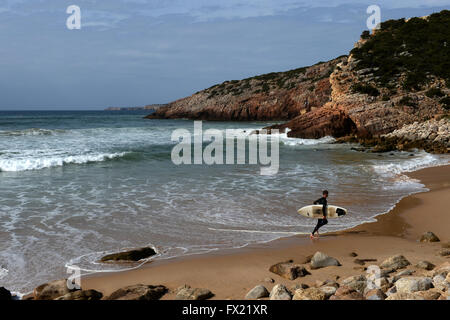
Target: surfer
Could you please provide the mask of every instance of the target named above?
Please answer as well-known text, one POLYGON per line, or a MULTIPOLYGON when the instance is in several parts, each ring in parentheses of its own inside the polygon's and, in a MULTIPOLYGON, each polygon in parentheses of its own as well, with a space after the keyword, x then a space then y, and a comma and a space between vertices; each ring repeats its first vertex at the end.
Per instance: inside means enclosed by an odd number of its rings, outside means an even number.
POLYGON ((317 236, 319 236, 319 228, 327 224, 328 223, 327 216, 327 203, 328 191, 326 190, 324 190, 322 194, 323 196, 319 199, 314 202, 315 206, 317 204, 322 204, 323 206, 322 208, 323 216, 320 220, 319 218, 316 226, 310 236, 311 239, 314 238, 314 235, 317 231, 317 236))

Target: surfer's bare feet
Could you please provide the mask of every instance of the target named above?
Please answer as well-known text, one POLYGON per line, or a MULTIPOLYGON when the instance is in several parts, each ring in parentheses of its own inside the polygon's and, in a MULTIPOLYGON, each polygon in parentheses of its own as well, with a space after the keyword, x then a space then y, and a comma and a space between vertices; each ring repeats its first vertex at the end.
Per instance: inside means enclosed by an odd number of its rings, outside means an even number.
POLYGON ((314 235, 311 233, 310 235, 310 239, 314 239, 314 235))

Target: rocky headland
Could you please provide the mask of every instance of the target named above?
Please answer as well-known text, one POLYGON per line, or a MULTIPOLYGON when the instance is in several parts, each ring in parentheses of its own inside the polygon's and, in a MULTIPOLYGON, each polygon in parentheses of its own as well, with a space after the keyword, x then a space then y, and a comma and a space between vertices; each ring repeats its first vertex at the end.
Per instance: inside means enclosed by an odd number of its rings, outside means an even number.
POLYGON ((448 125, 450 105, 450 48, 443 39, 450 39, 450 11, 446 10, 426 17, 384 21, 378 30, 364 32, 348 55, 312 66, 284 72, 272 73, 241 80, 228 81, 171 103, 147 117, 151 119, 183 118, 205 120, 286 120, 287 122, 270 127, 283 131, 289 127, 288 137, 319 138, 326 136, 334 136, 342 140, 363 142, 375 138, 392 138, 397 141, 391 145, 411 145, 423 147, 432 152, 445 153, 450 152, 448 125), (437 133, 432 131, 433 125, 418 125, 424 122, 433 123, 440 120, 439 124, 444 130, 437 133), (408 129, 408 135, 401 136, 408 129), (395 135, 385 136, 395 131, 395 135))

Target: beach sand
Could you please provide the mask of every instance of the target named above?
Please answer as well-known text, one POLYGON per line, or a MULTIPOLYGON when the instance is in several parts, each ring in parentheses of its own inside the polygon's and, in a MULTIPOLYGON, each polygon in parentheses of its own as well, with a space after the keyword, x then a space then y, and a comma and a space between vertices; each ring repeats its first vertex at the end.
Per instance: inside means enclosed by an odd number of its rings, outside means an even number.
POLYGON ((173 299, 175 295, 174 290, 183 285, 187 284, 193 287, 210 289, 215 295, 213 299, 243 299, 248 291, 259 284, 263 284, 270 291, 275 284, 283 284, 290 288, 299 283, 314 285, 316 280, 334 280, 337 276, 342 279, 348 276, 364 273, 360 265, 354 263, 354 257, 350 256, 351 251, 357 253, 359 259, 378 259, 365 265, 379 264, 385 259, 396 254, 403 254, 412 264, 411 269, 415 269, 414 265, 423 259, 437 265, 450 260, 437 254, 443 243, 450 241, 450 165, 420 170, 407 175, 421 181, 430 191, 405 197, 389 213, 376 217, 377 222, 366 223, 351 229, 339 232, 325 234, 313 242, 306 234, 281 239, 263 244, 254 245, 239 249, 222 250, 202 255, 197 255, 152 262, 132 271, 94 274, 82 278, 81 285, 83 289, 94 289, 101 292, 106 296, 119 288, 134 284, 164 285, 171 291, 161 299, 173 299), (311 274, 291 281, 269 272, 269 267, 275 263, 292 260, 297 263, 303 263, 305 258, 319 251, 338 259, 343 266, 337 267, 329 267, 311 271, 311 274), (417 240, 427 231, 433 231, 442 241, 434 243, 422 243, 417 240), (275 283, 265 282, 266 277, 274 279, 275 283))

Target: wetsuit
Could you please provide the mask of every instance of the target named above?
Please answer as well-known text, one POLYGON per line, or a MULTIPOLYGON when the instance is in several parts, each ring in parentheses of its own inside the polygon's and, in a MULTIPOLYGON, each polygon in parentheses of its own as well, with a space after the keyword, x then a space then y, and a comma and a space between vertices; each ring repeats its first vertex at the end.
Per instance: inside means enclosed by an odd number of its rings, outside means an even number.
POLYGON ((327 201, 325 197, 322 197, 314 202, 314 204, 322 204, 323 206, 322 210, 324 215, 325 219, 318 219, 317 225, 316 226, 312 234, 313 234, 319 230, 319 228, 327 224, 328 222, 327 218, 326 220, 327 212, 327 201))

